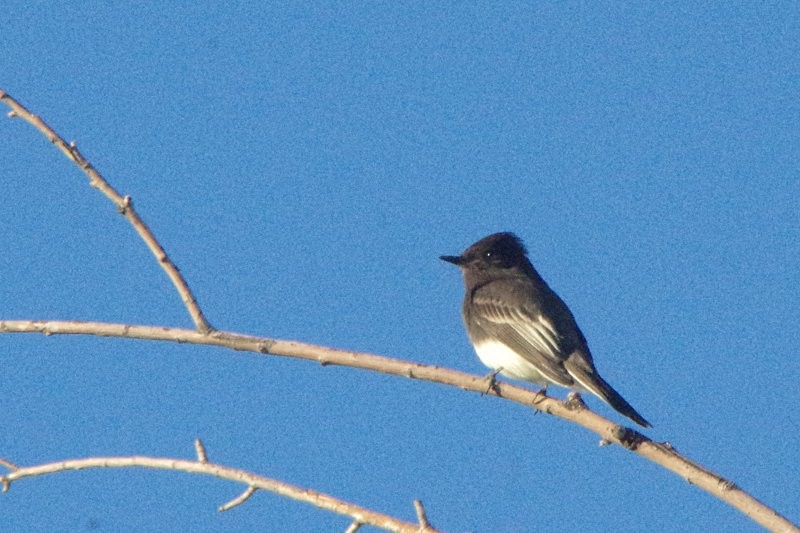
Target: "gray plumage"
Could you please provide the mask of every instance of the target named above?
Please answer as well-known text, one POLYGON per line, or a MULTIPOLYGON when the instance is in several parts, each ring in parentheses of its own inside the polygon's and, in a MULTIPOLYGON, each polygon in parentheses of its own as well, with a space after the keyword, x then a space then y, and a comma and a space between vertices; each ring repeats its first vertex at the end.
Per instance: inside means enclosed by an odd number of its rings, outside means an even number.
POLYGON ((441 256, 443 260, 456 264, 462 270, 466 291, 462 309, 462 314, 468 335, 481 361, 488 366, 511 378, 532 382, 545 387, 551 383, 571 389, 590 392, 603 400, 619 412, 645 427, 650 427, 649 423, 597 373, 586 341, 568 307, 540 276, 528 259, 526 249, 518 237, 511 233, 495 233, 473 244, 459 256, 441 256))

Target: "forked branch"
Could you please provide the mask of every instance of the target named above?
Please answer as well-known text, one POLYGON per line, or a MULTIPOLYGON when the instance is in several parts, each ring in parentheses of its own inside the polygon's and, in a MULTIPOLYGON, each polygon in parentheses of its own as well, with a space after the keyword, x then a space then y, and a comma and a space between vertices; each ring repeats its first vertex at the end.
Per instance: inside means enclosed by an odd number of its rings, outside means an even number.
MULTIPOLYGON (((257 475, 249 472, 202 460, 193 461, 180 459, 138 456, 124 457, 95 457, 80 459, 73 459, 25 467, 20 467, 1 459, 0 463, 11 470, 0 478, 4 492, 9 490, 11 483, 26 478, 75 470, 102 468, 128 468, 137 467, 170 470, 212 476, 247 485, 245 492, 235 499, 220 507, 218 511, 226 511, 243 503, 258 490, 265 490, 295 500, 307 503, 322 509, 350 517, 361 524, 368 524, 388 531, 408 533, 437 533, 426 521, 424 526, 419 523, 406 522, 311 489, 295 486, 278 480, 257 475)), ((416 500, 414 504, 416 509, 418 505, 416 500)))
POLYGON ((38 116, 32 113, 0 88, 0 99, 12 109, 7 115, 11 118, 21 118, 36 128, 53 144, 88 176, 90 185, 103 193, 116 207, 119 213, 126 218, 150 250, 175 287, 199 332, 206 332, 212 329, 201 310, 191 290, 177 267, 171 260, 150 229, 140 217, 134 208, 130 196, 122 196, 114 189, 79 151, 75 141, 68 143, 38 116))
MULTIPOLYGON (((90 322, 52 321, 0 321, 0 333, 81 334, 211 345, 242 351, 312 360, 324 365, 340 365, 448 385, 479 393, 492 395, 549 413, 582 426, 598 434, 602 443, 618 444, 664 467, 736 508, 764 527, 774 531, 800 533, 800 528, 731 482, 677 453, 670 444, 655 442, 636 431, 619 425, 585 408, 581 402, 563 403, 548 397, 540 391, 534 391, 505 383, 498 383, 487 391, 485 378, 453 370, 365 353, 352 352, 303 343, 216 331, 210 327, 185 281, 148 228, 133 209, 129 198, 120 196, 77 150, 74 143, 68 144, 45 123, 0 89, 0 99, 12 109, 8 116, 23 118, 42 133, 89 176, 91 185, 102 191, 131 223, 164 268, 181 296, 196 326, 196 330, 90 322)), ((22 476, 18 472, 45 467, 53 471, 102 466, 153 466, 129 462, 143 458, 95 458, 56 463, 23 469, 15 469, 2 479, 7 483, 22 476), (62 468, 54 465, 70 465, 62 468)), ((414 527, 419 530, 428 526, 421 504, 416 508, 420 524, 414 527)), ((253 493, 249 489, 225 506, 239 505, 253 493)), ((199 454, 199 462, 185 462, 194 471, 200 472, 206 463, 199 454)), ((355 531, 365 522, 357 516, 348 530, 355 531)), ((248 479, 240 479, 251 487, 262 488, 248 479)), ((158 461, 174 461, 154 458, 148 459, 158 461)), ((216 468, 227 468, 212 464, 216 468)))

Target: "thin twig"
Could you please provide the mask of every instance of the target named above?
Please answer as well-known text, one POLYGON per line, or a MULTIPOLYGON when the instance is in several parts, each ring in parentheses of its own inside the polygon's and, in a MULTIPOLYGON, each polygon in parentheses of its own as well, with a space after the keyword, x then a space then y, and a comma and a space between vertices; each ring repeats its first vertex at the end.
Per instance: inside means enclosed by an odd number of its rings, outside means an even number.
POLYGON ((363 524, 359 521, 355 519, 348 527, 345 531, 345 533, 355 533, 360 529, 363 524))
MULTIPOLYGON (((0 477, 0 482, 11 483, 27 478, 73 470, 80 470, 98 468, 123 468, 138 467, 169 470, 206 475, 246 484, 250 487, 239 499, 252 490, 260 489, 272 492, 281 496, 300 501, 337 514, 349 516, 357 521, 390 531, 408 533, 415 533, 419 531, 419 524, 401 520, 334 497, 321 492, 296 486, 274 479, 218 464, 167 458, 135 456, 123 457, 94 457, 79 459, 73 459, 19 468, 0 477)), ((437 533, 434 529, 428 528, 425 533, 437 533)))
POLYGON ((217 509, 221 512, 224 512, 242 504, 246 501, 255 493, 257 489, 251 485, 241 494, 237 497, 224 504, 217 509))
POLYGON ((171 260, 152 232, 134 209, 130 196, 122 196, 113 188, 79 151, 75 142, 68 143, 38 116, 33 113, 0 88, 0 99, 13 110, 7 115, 12 118, 18 117, 29 123, 39 131, 88 176, 90 185, 101 191, 117 208, 118 212, 126 218, 148 247, 175 287, 198 331, 207 332, 212 329, 201 310, 190 288, 177 267, 171 260))
POLYGON ((199 438, 194 441, 195 446, 195 450, 197 457, 198 462, 207 463, 208 461, 206 450, 201 440, 199 438))
POLYGON ((540 392, 500 381, 487 393, 484 376, 473 375, 450 369, 365 353, 342 350, 293 341, 273 339, 220 331, 204 334, 191 330, 151 326, 71 321, 0 321, 0 333, 42 333, 46 335, 76 334, 167 341, 179 343, 219 346, 234 350, 317 361, 324 360, 327 364, 363 369, 381 373, 447 385, 525 405, 575 423, 596 433, 605 441, 620 445, 671 471, 739 510, 764 527, 777 531, 794 531, 800 533, 799 529, 787 519, 734 484, 676 452, 671 446, 662 445, 633 430, 617 424, 595 413, 587 408, 573 409, 556 399, 544 396, 540 392))
MULTIPOLYGON (((19 467, 13 463, 4 459, 0 458, 0 465, 5 467, 12 471, 18 470, 19 467)), ((2 488, 0 492, 5 493, 10 489, 10 482, 3 480, 2 484, 2 488)))
POLYGON ((414 499, 413 503, 418 520, 419 525, 422 530, 426 529, 431 527, 429 522, 423 505, 421 501, 414 499))
POLYGON ((19 467, 15 464, 2 458, 0 458, 0 465, 1 465, 13 471, 19 467))

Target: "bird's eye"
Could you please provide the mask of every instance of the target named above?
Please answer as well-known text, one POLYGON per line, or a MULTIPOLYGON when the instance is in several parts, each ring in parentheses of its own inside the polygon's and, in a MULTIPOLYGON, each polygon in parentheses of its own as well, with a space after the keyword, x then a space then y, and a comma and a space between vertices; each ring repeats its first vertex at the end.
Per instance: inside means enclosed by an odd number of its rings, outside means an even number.
POLYGON ((486 258, 490 258, 493 255, 491 251, 487 251, 486 253, 485 251, 485 256, 486 258))

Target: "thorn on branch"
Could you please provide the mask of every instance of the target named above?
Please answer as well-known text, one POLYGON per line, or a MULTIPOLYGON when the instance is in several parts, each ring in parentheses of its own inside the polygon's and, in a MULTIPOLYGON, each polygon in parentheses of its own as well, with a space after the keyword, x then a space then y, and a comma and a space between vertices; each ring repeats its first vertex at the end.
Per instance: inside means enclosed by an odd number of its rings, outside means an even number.
POLYGON ((194 440, 195 449, 198 461, 199 462, 204 464, 208 462, 206 450, 202 442, 199 438, 194 440))
POLYGON ((429 529, 431 526, 427 518, 425 510, 423 505, 420 500, 413 500, 413 505, 414 505, 418 521, 421 530, 429 529))
POLYGON ((219 507, 219 512, 224 512, 242 504, 248 499, 255 493, 257 489, 253 486, 248 486, 248 488, 240 495, 236 498, 219 507))
POLYGON ((356 533, 360 528, 363 525, 361 521, 355 520, 349 526, 345 531, 345 533, 356 533))

